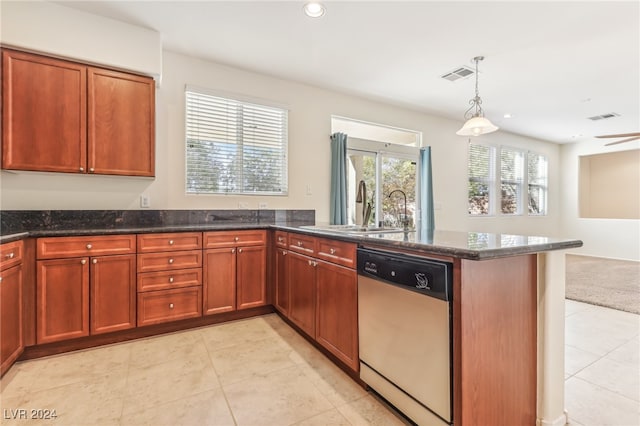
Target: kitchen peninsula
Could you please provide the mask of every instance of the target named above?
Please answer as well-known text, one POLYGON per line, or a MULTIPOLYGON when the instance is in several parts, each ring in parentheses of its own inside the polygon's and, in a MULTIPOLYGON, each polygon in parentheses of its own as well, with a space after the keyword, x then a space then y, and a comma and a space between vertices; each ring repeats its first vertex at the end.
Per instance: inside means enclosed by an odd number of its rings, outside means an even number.
MULTIPOLYGON (((355 234, 314 226, 313 211, 256 211, 230 212, 219 211, 21 212, 2 212, 2 249, 16 242, 21 242, 22 300, 22 359, 134 338, 158 333, 271 312, 274 306, 285 320, 310 340, 315 340, 334 361, 357 378, 357 341, 354 364, 349 361, 354 352, 332 343, 332 330, 315 321, 324 312, 332 312, 333 308, 316 312, 312 317, 313 327, 305 330, 296 317, 288 318, 277 304, 278 262, 288 256, 278 257, 281 252, 327 268, 313 276, 318 283, 337 277, 332 283, 355 282, 355 248, 364 247, 451 262, 453 266, 452 317, 453 424, 558 424, 563 415, 564 249, 582 246, 581 241, 494 234, 445 231, 355 234), (265 247, 264 298, 244 309, 238 306, 226 312, 203 316, 199 285, 215 277, 203 272, 198 283, 198 262, 183 269, 194 273, 194 283, 179 288, 191 290, 199 310, 182 319, 147 326, 138 319, 129 329, 66 339, 58 342, 39 344, 35 338, 37 282, 36 261, 38 243, 72 237, 137 236, 138 245, 127 249, 140 262, 140 257, 161 258, 163 253, 174 253, 171 248, 141 249, 145 236, 172 236, 166 240, 170 247, 180 243, 177 237, 187 233, 193 238, 187 251, 197 257, 199 253, 216 250, 214 237, 230 235, 230 243, 221 243, 221 250, 237 255, 245 247, 265 247), (263 241, 242 243, 246 233, 258 230, 264 237, 263 241)), ((138 272, 138 311, 146 293, 140 289, 140 279, 148 274, 163 275, 163 270, 138 272)), ((333 285, 310 294, 312 302, 323 291, 343 291, 341 287, 333 285)), ((260 299, 260 292, 248 287, 236 287, 248 289, 244 294, 260 299)), ((358 305, 345 305, 346 298, 339 298, 340 309, 351 306, 354 314, 358 305)), ((237 268, 232 271, 237 280, 243 274, 237 268)), ((285 272, 300 273, 301 269, 289 268, 285 272)), ((228 262, 239 262, 234 255, 228 262)), ((180 289, 160 290, 174 293, 180 289)))

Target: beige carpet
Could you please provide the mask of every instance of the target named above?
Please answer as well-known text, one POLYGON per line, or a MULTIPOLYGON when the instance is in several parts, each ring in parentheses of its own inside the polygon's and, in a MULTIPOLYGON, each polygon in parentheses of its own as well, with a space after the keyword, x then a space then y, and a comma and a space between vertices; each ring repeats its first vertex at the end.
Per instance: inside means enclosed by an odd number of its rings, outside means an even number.
POLYGON ((566 255, 566 298, 587 303, 640 314, 640 262, 616 260, 594 257, 574 255, 566 255))

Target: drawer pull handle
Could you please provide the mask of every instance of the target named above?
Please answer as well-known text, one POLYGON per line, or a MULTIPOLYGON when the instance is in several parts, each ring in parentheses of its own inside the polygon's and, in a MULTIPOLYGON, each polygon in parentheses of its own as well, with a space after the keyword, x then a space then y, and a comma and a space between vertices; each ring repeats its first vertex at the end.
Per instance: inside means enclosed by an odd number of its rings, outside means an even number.
POLYGON ((170 303, 169 306, 170 309, 173 309, 174 308, 174 304, 172 303, 170 303))
POLYGON ((169 240, 168 243, 169 245, 173 245, 174 244, 174 240, 169 240))
POLYGON ((168 261, 169 264, 173 264, 174 263, 174 259, 172 258, 171 257, 168 261))
POLYGON ((301 247, 303 246, 303 242, 302 241, 298 241, 297 244, 300 248, 301 247))
POLYGON ((335 254, 336 250, 332 248, 330 249, 330 253, 331 255, 335 254))
POLYGON ((97 264, 98 260, 97 259, 93 259, 92 262, 93 264, 97 264))
POLYGON ((92 249, 92 244, 87 244, 86 247, 88 250, 92 249))
POLYGON ((5 257, 9 259, 13 259, 14 257, 14 253, 12 252, 8 254, 5 257))
POLYGON ((85 260, 87 259, 82 259, 80 263, 83 265, 85 265, 87 261, 85 260))
POLYGON ((174 278, 172 277, 169 278, 169 283, 173 283, 174 282, 174 278))
POLYGON ((239 241, 239 237, 235 237, 234 239, 236 242, 239 241))

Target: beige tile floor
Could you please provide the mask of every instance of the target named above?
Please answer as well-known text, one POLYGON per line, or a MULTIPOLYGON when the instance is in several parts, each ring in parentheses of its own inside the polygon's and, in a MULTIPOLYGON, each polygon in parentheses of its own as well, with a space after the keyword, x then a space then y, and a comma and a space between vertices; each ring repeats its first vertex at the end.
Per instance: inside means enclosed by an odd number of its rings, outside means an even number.
MULTIPOLYGON (((361 388, 275 315, 261 317, 42 359, 18 363, 2 380, 0 403, 3 425, 49 424, 78 425, 100 424, 111 425, 400 425, 407 424, 376 398, 361 388), (56 421, 13 421, 9 409, 56 409, 56 421)), ((572 425, 597 426, 640 426, 640 316, 572 301, 566 301, 566 405, 572 425)))
POLYGON ((1 409, 3 425, 51 424, 70 425, 270 425, 403 425, 408 424, 352 380, 274 314, 265 316, 57 356, 17 363, 2 380, 1 409), (53 421, 37 421, 11 420, 13 410, 20 409, 55 409, 58 417, 53 421))
POLYGON ((640 316, 625 312, 568 300, 565 304, 566 319, 565 328, 565 405, 569 415, 571 425, 598 426, 640 426, 640 316))

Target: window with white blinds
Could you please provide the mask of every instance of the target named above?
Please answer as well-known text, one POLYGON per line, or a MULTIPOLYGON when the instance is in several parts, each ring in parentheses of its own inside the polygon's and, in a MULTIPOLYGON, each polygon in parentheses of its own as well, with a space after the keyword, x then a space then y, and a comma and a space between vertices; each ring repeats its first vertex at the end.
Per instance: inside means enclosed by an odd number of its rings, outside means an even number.
POLYGON ((469 144, 468 169, 468 213, 472 215, 485 215, 492 214, 492 202, 495 183, 495 147, 473 144, 469 144))
POLYGON ((547 215, 548 175, 548 162, 546 157, 539 154, 507 147, 494 147, 489 145, 475 144, 469 144, 468 171, 468 213, 475 216, 501 214, 506 215, 547 215), (525 191, 525 182, 527 186, 525 191))
POLYGON ((524 152, 508 148, 501 148, 500 153, 500 198, 501 202, 500 211, 504 214, 522 214, 522 194, 524 174, 524 152))
POLYGON ((285 195, 288 189, 287 163, 288 121, 288 110, 223 98, 186 90, 186 192, 196 194, 240 194, 285 195))

